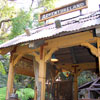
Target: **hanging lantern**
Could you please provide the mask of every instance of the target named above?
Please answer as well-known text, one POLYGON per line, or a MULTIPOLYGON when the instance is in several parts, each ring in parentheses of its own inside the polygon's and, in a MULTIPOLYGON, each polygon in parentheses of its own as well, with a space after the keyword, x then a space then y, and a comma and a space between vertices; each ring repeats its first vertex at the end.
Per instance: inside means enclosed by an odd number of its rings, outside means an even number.
POLYGON ((51 62, 58 62, 58 59, 56 58, 54 54, 53 54, 51 58, 51 62))

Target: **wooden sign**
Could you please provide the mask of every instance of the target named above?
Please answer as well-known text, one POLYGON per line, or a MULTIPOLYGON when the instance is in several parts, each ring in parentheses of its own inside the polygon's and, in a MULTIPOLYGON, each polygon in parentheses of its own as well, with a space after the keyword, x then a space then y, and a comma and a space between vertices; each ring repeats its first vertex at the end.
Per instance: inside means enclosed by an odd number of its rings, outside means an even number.
POLYGON ((40 14, 39 22, 40 21, 44 21, 58 16, 68 13, 79 10, 86 8, 87 8, 87 0, 82 0, 75 2, 68 5, 63 6, 59 8, 57 8, 53 10, 48 11, 40 14))

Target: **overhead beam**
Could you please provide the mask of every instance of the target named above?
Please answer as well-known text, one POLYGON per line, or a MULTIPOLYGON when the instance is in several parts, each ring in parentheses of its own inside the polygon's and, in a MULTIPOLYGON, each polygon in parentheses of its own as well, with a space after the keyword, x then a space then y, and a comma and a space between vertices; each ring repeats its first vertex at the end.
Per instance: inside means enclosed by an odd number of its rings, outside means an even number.
POLYGON ((60 37, 52 39, 50 39, 46 41, 48 44, 46 47, 47 48, 61 48, 70 47, 74 46, 81 45, 81 43, 87 42, 91 43, 92 41, 92 43, 96 42, 96 38, 94 36, 93 38, 93 33, 90 31, 85 31, 87 32, 83 32, 70 35, 60 37))
POLYGON ((74 66, 78 66, 77 69, 77 70, 81 71, 80 72, 85 70, 96 69, 96 67, 97 67, 95 62, 89 62, 91 63, 87 63, 73 64, 66 64, 64 65, 60 64, 56 64, 57 68, 61 68, 67 71, 71 71, 74 72, 74 66))
POLYGON ((32 51, 37 51, 39 49, 31 49, 27 46, 29 45, 24 45, 26 46, 18 46, 16 49, 16 54, 22 54, 20 53, 28 54, 34 52, 32 51))
POLYGON ((4 55, 13 50, 14 47, 7 47, 9 48, 4 48, 0 49, 0 54, 3 55, 4 55))

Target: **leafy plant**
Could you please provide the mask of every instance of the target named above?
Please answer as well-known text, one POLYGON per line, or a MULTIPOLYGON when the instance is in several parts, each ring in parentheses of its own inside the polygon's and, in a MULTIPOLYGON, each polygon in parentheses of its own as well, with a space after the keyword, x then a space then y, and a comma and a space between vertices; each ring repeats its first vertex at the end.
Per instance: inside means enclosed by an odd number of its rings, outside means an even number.
POLYGON ((0 62, 0 71, 4 76, 6 73, 4 67, 1 61, 0 62))
POLYGON ((19 99, 24 100, 28 100, 30 98, 34 98, 34 90, 30 88, 26 88, 24 89, 20 89, 16 92, 18 95, 19 99))
POLYGON ((78 85, 80 86, 88 82, 92 81, 97 78, 97 75, 94 73, 90 71, 83 71, 78 78, 78 85))
POLYGON ((39 0, 41 1, 39 4, 39 6, 42 6, 48 9, 51 9, 55 7, 55 2, 58 0, 41 0, 43 1, 39 0))
POLYGON ((6 87, 2 87, 4 88, 0 88, 0 100, 5 100, 6 94, 6 87))

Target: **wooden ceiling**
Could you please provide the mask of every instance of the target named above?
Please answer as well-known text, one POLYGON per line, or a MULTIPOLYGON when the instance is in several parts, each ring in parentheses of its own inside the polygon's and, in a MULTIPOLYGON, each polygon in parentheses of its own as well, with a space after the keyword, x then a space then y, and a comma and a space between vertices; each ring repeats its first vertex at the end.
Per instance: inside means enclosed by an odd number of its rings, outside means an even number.
POLYGON ((59 61, 59 62, 56 63, 69 64, 78 64, 83 63, 96 62, 96 57, 93 55, 91 53, 89 49, 85 47, 79 46, 75 46, 73 47, 60 49, 54 53, 57 59, 58 57, 59 61))

